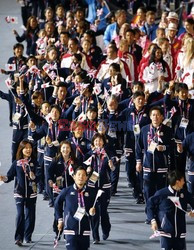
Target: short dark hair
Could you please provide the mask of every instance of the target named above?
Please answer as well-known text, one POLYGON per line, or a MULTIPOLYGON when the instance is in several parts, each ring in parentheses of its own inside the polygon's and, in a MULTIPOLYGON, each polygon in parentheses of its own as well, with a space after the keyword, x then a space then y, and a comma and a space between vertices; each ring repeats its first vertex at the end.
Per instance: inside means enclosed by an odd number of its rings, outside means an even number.
POLYGON ((94 142, 96 138, 99 138, 103 140, 104 146, 106 143, 106 137, 103 135, 99 133, 96 133, 92 138, 91 144, 93 145, 91 146, 94 146, 94 142))
POLYGON ((116 63, 111 63, 109 67, 110 68, 111 67, 118 72, 122 71, 120 69, 120 64, 116 63))
POLYGON ((20 43, 16 43, 15 45, 14 43, 13 50, 16 50, 14 49, 21 47, 24 51, 24 45, 20 43))
POLYGON ((52 104, 54 105, 51 105, 51 110, 55 108, 56 109, 59 111, 61 117, 61 115, 62 111, 60 107, 56 104, 52 104))
POLYGON ((159 106, 154 106, 150 109, 149 113, 149 117, 151 115, 152 111, 156 110, 160 112, 161 115, 165 115, 163 113, 163 109, 159 106))
POLYGON ((143 82, 139 81, 135 81, 132 83, 132 87, 138 85, 143 89, 144 89, 144 85, 143 82))
POLYGON ((85 167, 83 166, 79 166, 75 169, 74 174, 74 175, 80 170, 84 170, 87 176, 87 172, 85 167))
POLYGON ((174 170, 168 173, 168 182, 170 186, 174 186, 175 185, 177 180, 182 180, 180 179, 184 178, 184 173, 181 172, 177 170, 174 170))
POLYGON ((180 92, 182 90, 187 90, 188 92, 188 85, 184 83, 179 83, 177 87, 177 92, 180 92))
POLYGON ((135 37, 135 33, 134 29, 128 28, 130 29, 127 29, 126 33, 129 32, 133 34, 135 37))
POLYGON ((145 99, 145 95, 143 91, 136 91, 133 95, 133 99, 135 99, 140 96, 144 97, 145 99))

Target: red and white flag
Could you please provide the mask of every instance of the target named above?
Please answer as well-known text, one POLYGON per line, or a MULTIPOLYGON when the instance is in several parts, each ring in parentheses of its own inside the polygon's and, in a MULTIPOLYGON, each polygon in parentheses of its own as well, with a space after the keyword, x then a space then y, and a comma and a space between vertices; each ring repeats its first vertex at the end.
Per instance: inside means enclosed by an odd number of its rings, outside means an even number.
POLYGON ((10 16, 6 16, 5 19, 6 22, 9 23, 18 24, 18 18, 16 17, 10 16))
POLYGON ((5 64, 5 70, 7 71, 11 71, 11 72, 16 70, 16 65, 14 64, 5 64))
POLYGON ((93 89, 95 95, 99 95, 101 91, 101 84, 95 84, 94 88, 93 89))
POLYGON ((148 238, 151 239, 161 236, 160 235, 160 231, 156 230, 155 232, 154 230, 154 234, 153 234, 148 238))
POLYGON ((171 115, 170 117, 174 117, 173 116, 176 112, 177 111, 175 107, 173 106, 170 111, 171 115))
POLYGON ((104 97, 107 99, 109 96, 109 94, 106 88, 104 86, 104 97))
POLYGON ((69 175, 73 176, 74 175, 74 171, 72 165, 70 164, 68 168, 69 172, 69 175))
POLYGON ((92 160, 93 156, 90 157, 85 161, 83 163, 88 166, 91 165, 92 160))
POLYGON ((173 202, 175 206, 184 212, 187 213, 187 211, 183 209, 180 202, 179 197, 173 196, 168 196, 168 200, 169 199, 173 202))
POLYGON ((9 78, 8 77, 5 81, 6 84, 8 88, 12 88, 12 80, 9 78))
POLYGON ((40 70, 36 67, 38 66, 34 65, 32 67, 28 69, 28 73, 29 72, 33 74, 37 74, 37 76, 40 72, 40 70))
POLYGON ((44 88, 42 89, 46 88, 51 87, 50 83, 48 82, 49 83, 45 83, 41 85, 41 88, 44 88))
POLYGON ((117 85, 112 87, 112 92, 111 90, 112 95, 118 95, 122 93, 121 86, 121 84, 119 84, 117 85))
POLYGON ((86 120, 86 114, 85 114, 82 112, 78 117, 77 121, 78 120, 80 122, 82 122, 86 120))
POLYGON ((42 66, 44 67, 42 67, 45 72, 48 73, 48 72, 50 68, 50 64, 47 63, 42 66))

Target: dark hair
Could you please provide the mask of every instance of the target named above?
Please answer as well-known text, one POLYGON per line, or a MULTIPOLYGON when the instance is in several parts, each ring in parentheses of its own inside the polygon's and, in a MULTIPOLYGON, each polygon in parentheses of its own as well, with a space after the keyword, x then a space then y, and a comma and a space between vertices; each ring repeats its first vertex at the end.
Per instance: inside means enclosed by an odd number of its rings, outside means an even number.
POLYGON ((73 56, 79 61, 77 62, 82 62, 82 55, 79 53, 75 53, 71 56, 73 56))
POLYGON ((35 30, 39 30, 39 27, 38 22, 36 16, 31 16, 27 19, 26 30, 26 31, 28 35, 31 31, 35 30), (30 25, 30 23, 32 19, 35 19, 37 23, 37 25, 35 29, 32 29, 30 25))
POLYGON ((81 130, 84 130, 84 126, 82 122, 76 121, 72 121, 71 124, 70 128, 72 133, 73 133, 75 129, 79 127, 83 129, 81 130))
POLYGON ((177 86, 177 90, 176 88, 177 92, 180 92, 182 90, 187 90, 188 92, 188 85, 184 83, 179 83, 177 86))
POLYGON ((92 138, 91 145, 94 146, 94 141, 98 138, 102 139, 105 146, 106 142, 106 137, 103 135, 99 133, 96 133, 92 138))
POLYGON ((177 170, 175 170, 170 172, 169 171, 168 178, 168 182, 170 186, 174 186, 175 185, 177 180, 178 180, 180 181, 183 177, 184 179, 184 174, 181 172, 177 170))
POLYGON ((70 36, 69 32, 65 31, 63 31, 59 34, 61 35, 64 34, 62 35, 67 35, 69 38, 70 36))
POLYGON ((74 174, 75 176, 77 172, 81 170, 84 170, 86 174, 87 177, 87 172, 85 167, 84 166, 80 166, 76 168, 74 172, 74 174))
POLYGON ((143 89, 144 89, 144 84, 140 81, 135 81, 132 83, 132 87, 138 85, 143 89))
POLYGON ((89 29, 90 30, 86 30, 84 33, 88 35, 92 38, 92 44, 95 45, 96 45, 96 39, 95 32, 94 31, 89 29))
POLYGON ((54 51, 58 52, 57 47, 54 45, 49 45, 51 46, 47 46, 46 51, 48 53, 52 50, 56 50, 54 51))
MULTIPOLYGON (((155 54, 157 50, 161 50, 162 53, 162 51, 160 47, 156 45, 153 49, 151 53, 149 61, 149 65, 153 62, 155 62, 155 54)), ((165 71, 165 66, 166 64, 164 60, 163 59, 163 54, 159 61, 162 65, 163 71, 164 73, 165 71)))
POLYGON ((23 157, 23 153, 22 151, 28 143, 29 144, 30 144, 32 148, 32 150, 31 159, 34 160, 35 158, 33 150, 33 144, 27 139, 25 139, 21 141, 18 147, 16 155, 16 160, 18 160, 23 159, 24 155, 23 157))
POLYGON ((64 82, 60 82, 57 87, 59 88, 60 87, 65 87, 67 91, 67 87, 66 84, 64 82))
POLYGON ((188 24, 194 25, 194 21, 193 18, 188 18, 184 21, 186 22, 190 23, 188 24))
POLYGON ((79 45, 79 42, 77 38, 70 38, 69 41, 73 41, 76 45, 79 45))
POLYGON ((85 11, 82 7, 78 6, 75 10, 75 12, 76 14, 79 10, 79 12, 83 12, 85 17, 85 11))
POLYGON ((118 49, 114 41, 111 41, 108 46, 108 48, 110 48, 114 50, 114 52, 116 52, 117 54, 118 49))
POLYGON ((61 148, 63 144, 65 144, 69 145, 69 146, 71 149, 70 156, 73 162, 75 163, 76 159, 75 154, 72 147, 71 142, 70 142, 66 140, 62 141, 61 140, 58 151, 58 155, 56 156, 56 160, 58 160, 62 155, 60 151, 61 151, 61 148))
POLYGON ((133 34, 135 37, 135 33, 134 29, 129 28, 129 29, 126 30, 126 33, 129 32, 133 34))
POLYGON ((109 67, 110 68, 111 67, 118 72, 122 71, 120 69, 120 64, 116 63, 111 63, 109 67))
POLYGON ((15 50, 17 48, 22 48, 24 51, 24 45, 20 43, 16 43, 15 45, 14 43, 13 50, 15 50))
POLYGON ((89 110, 91 112, 96 112, 97 113, 98 112, 96 107, 95 106, 91 106, 87 109, 86 114, 89 110))
POLYGON ((56 104, 52 104, 54 105, 51 105, 51 110, 55 108, 56 109, 59 111, 61 117, 61 115, 62 111, 60 107, 56 104))
POLYGON ((35 59, 37 61, 36 57, 34 55, 30 55, 26 60, 26 64, 30 59, 35 59))
POLYGON ((160 112, 161 115, 165 115, 163 113, 163 109, 159 106, 154 106, 150 109, 149 113, 149 117, 151 115, 152 111, 156 110, 160 112))
POLYGON ((48 102, 50 101, 45 101, 47 100, 43 101, 42 105, 41 103, 41 109, 43 105, 43 104, 47 104, 52 105, 48 102))
POLYGON ((55 10, 56 12, 58 8, 63 8, 63 10, 65 10, 63 5, 60 3, 56 5, 55 10))
POLYGON ((140 96, 144 97, 145 99, 145 95, 143 91, 136 91, 133 95, 133 99, 135 99, 140 96))
POLYGON ((32 95, 31 99, 32 97, 32 101, 33 100, 37 99, 40 95, 42 98, 43 100, 44 98, 43 93, 39 91, 35 91, 32 95))

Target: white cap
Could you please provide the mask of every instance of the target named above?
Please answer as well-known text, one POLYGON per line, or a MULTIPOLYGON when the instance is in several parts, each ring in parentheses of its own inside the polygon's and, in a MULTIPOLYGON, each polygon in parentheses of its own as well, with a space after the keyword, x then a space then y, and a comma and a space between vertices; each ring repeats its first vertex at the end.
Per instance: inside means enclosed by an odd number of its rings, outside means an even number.
POLYGON ((169 15, 168 13, 167 19, 174 19, 178 20, 178 14, 174 12, 169 12, 169 15))
POLYGON ((177 32, 177 25, 174 23, 169 23, 168 28, 166 29, 171 30, 176 30, 177 32))
POLYGON ((191 10, 191 14, 194 15, 194 5, 191 10))

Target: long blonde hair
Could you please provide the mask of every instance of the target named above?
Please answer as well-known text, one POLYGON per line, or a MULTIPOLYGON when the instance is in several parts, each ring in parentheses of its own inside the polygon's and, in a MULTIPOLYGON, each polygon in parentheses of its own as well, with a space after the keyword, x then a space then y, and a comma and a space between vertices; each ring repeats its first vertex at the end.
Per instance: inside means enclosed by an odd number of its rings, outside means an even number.
POLYGON ((194 39, 192 38, 187 38, 184 43, 184 47, 186 48, 185 50, 185 54, 183 59, 183 63, 184 67, 188 67, 194 57, 194 39))

